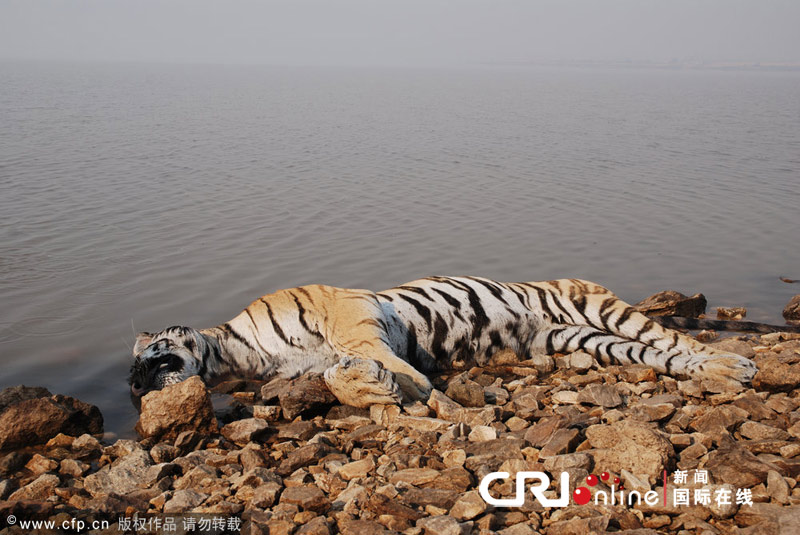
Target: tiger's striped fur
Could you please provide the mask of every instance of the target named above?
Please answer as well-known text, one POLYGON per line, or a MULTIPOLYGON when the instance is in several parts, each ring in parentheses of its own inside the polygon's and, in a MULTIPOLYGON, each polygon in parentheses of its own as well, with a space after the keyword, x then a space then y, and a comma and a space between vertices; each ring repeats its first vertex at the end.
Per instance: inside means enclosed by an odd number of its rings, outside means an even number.
MULTIPOLYGON (((140 333, 134 351, 135 361, 130 378, 132 393, 137 396, 198 374, 209 384, 225 376, 253 377, 294 376, 310 371, 325 372, 330 384, 336 380, 337 363, 344 358, 376 361, 392 372, 406 399, 426 399, 432 387, 425 374, 440 369, 486 364, 492 355, 503 348, 524 355, 536 352, 565 353, 583 349, 604 364, 647 364, 661 373, 683 376, 725 378, 747 383, 756 373, 755 364, 744 357, 714 349, 676 331, 666 329, 640 313, 601 286, 584 280, 566 279, 541 282, 503 283, 479 277, 430 277, 380 292, 315 285, 281 290, 258 299, 232 320, 207 330, 173 327, 156 334, 140 333)), ((398 399, 366 380, 361 391, 362 405, 398 399)))

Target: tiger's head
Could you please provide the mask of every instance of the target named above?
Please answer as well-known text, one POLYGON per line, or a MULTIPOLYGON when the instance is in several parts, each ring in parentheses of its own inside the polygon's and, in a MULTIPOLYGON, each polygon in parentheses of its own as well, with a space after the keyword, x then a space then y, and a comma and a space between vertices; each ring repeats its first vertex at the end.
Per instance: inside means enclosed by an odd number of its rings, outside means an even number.
POLYGON ((140 398, 152 390, 159 390, 169 385, 180 382, 194 375, 200 374, 203 353, 207 350, 207 340, 198 330, 187 327, 175 326, 156 333, 138 333, 133 350, 134 361, 130 371, 129 382, 132 401, 138 407, 140 398))

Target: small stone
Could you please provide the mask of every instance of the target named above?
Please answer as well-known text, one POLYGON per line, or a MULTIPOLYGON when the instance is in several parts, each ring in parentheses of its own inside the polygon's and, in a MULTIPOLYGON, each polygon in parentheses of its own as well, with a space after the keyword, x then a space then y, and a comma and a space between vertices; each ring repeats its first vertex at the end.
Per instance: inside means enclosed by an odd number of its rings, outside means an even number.
POLYGON ((759 369, 752 381, 754 388, 758 391, 780 392, 791 391, 800 383, 800 364, 788 364, 780 361, 778 357, 766 357, 760 360, 758 365, 759 369))
POLYGON ((522 430, 528 427, 529 423, 525 420, 516 416, 514 416, 506 420, 505 424, 509 430, 513 432, 522 430))
POLYGON ((237 420, 225 425, 221 430, 221 434, 230 441, 241 445, 245 445, 252 441, 259 441, 263 439, 267 433, 269 429, 268 423, 264 420, 256 418, 246 418, 248 419, 237 420))
POLYGON ((440 476, 440 472, 436 470, 428 468, 406 468, 408 469, 399 470, 390 476, 389 479, 390 483, 395 485, 401 482, 416 486, 431 482, 440 476))
POLYGON ((30 460, 26 463, 25 467, 37 476, 43 473, 53 471, 57 469, 60 464, 56 461, 45 457, 37 453, 32 456, 30 460))
POLYGON ((150 449, 150 455, 154 462, 159 463, 165 463, 170 462, 180 455, 180 449, 172 445, 163 443, 158 443, 150 449))
POLYGON ((642 474, 648 476, 652 483, 656 481, 674 454, 674 448, 664 434, 645 423, 628 420, 624 420, 610 425, 592 425, 586 429, 586 438, 593 449, 584 450, 594 458, 594 465, 608 471, 620 473, 623 469, 635 474, 642 474))
POLYGON ((483 407, 485 404, 485 397, 483 387, 474 381, 462 379, 451 382, 446 390, 445 395, 461 405, 465 407, 483 407))
POLYGON ((541 458, 568 453, 577 446, 579 438, 579 431, 576 429, 558 429, 553 433, 551 437, 542 448, 539 454, 541 458))
POLYGON ((97 456, 101 453, 103 448, 100 442, 93 436, 89 434, 83 434, 74 440, 71 445, 72 451, 78 454, 82 458, 87 458, 97 456))
POLYGON ((796 321, 800 320, 800 294, 799 294, 792 297, 783 310, 782 315, 786 321, 796 321))
POLYGON ((298 421, 285 425, 284 425, 279 428, 278 437, 298 440, 303 441, 309 440, 312 437, 320 430, 313 422, 307 421, 298 421))
POLYGON ((658 380, 655 372, 652 367, 641 365, 633 365, 631 366, 626 366, 622 371, 622 376, 625 381, 631 383, 654 382, 658 380))
POLYGON ((144 480, 148 469, 152 465, 152 461, 148 453, 141 449, 136 449, 113 464, 104 467, 99 471, 84 477, 84 487, 95 497, 104 494, 109 494, 113 493, 123 495, 137 490, 140 481, 144 480))
POLYGON ((745 437, 754 440, 780 440, 785 441, 790 439, 790 435, 787 431, 763 424, 751 421, 746 421, 740 425, 739 430, 740 434, 745 437))
POLYGON ((452 450, 448 450, 442 454, 442 460, 446 467, 450 468, 453 467, 459 467, 463 466, 466 459, 466 452, 462 449, 456 449, 452 450))
POLYGON ((707 301, 704 295, 699 293, 689 297, 677 291, 661 291, 632 306, 643 314, 650 316, 676 316, 696 318, 705 313, 707 301))
POLYGON ((450 510, 449 515, 460 521, 470 520, 485 512, 488 507, 486 503, 481 497, 477 491, 471 491, 462 495, 456 502, 450 510))
POLYGON ((579 393, 574 391, 565 390, 561 390, 553 394, 551 399, 554 403, 563 404, 579 404, 579 393))
POLYGON ((306 410, 323 408, 337 402, 337 398, 331 392, 322 375, 309 373, 292 380, 281 390, 278 396, 284 417, 288 420, 292 420, 306 410))
POLYGON ((451 516, 442 516, 434 516, 423 518, 417 521, 416 525, 424 530, 424 535, 462 535, 462 530, 458 521, 451 516))
POLYGON ((472 442, 481 442, 491 440, 497 439, 497 434, 496 430, 492 427, 488 426, 477 426, 468 434, 468 440, 472 442))
POLYGON ((366 477, 371 471, 375 469, 375 464, 373 458, 370 456, 366 458, 358 461, 350 462, 340 467, 337 474, 348 482, 352 479, 366 477))
POLYGON ((270 508, 275 504, 280 493, 283 488, 279 483, 273 481, 269 481, 260 485, 254 490, 250 503, 251 506, 264 509, 270 508))
POLYGON ((695 335, 695 338, 699 341, 703 343, 711 343, 719 338, 719 333, 713 330, 702 330, 695 335))
POLYGON ((728 320, 740 320, 745 317, 747 312, 745 307, 716 307, 716 313, 717 319, 728 320))
POLYGON ((319 512, 326 512, 330 507, 330 502, 319 488, 307 486, 287 487, 280 496, 280 504, 291 504, 296 505, 304 510, 309 510, 319 512))
POLYGON ((544 354, 535 354, 530 357, 529 361, 534 368, 540 373, 543 374, 552 372, 555 368, 555 364, 554 360, 550 355, 544 354))
POLYGON ((209 496, 190 489, 184 489, 182 490, 177 490, 173 495, 171 499, 164 504, 164 513, 177 513, 188 512, 202 504, 209 496))
POLYGON ((9 497, 9 501, 28 500, 32 500, 43 501, 52 495, 55 489, 60 483, 59 477, 53 474, 42 474, 36 479, 12 493, 9 497))
POLYGON ((629 414, 632 419, 645 422, 653 422, 665 420, 670 417, 677 411, 673 404, 667 403, 650 404, 648 403, 638 403, 630 407, 629 414))
POLYGON ((69 459, 65 459, 61 461, 59 471, 60 474, 78 478, 87 473, 91 467, 89 464, 77 460, 69 459))
POLYGON ((581 390, 578 394, 578 402, 610 408, 616 407, 622 404, 622 399, 613 385, 590 384, 581 390))
POLYGON ((767 489, 770 496, 773 501, 778 504, 785 505, 789 503, 790 489, 788 484, 784 478, 777 472, 773 470, 769 470, 767 477, 767 489))
POLYGON ((262 419, 268 422, 275 422, 280 420, 282 410, 280 406, 276 405, 253 405, 253 417, 255 418, 262 419))
POLYGON ((575 370, 579 372, 584 372, 590 370, 594 363, 594 358, 589 354, 582 351, 578 351, 571 354, 569 358, 569 364, 570 368, 575 370))

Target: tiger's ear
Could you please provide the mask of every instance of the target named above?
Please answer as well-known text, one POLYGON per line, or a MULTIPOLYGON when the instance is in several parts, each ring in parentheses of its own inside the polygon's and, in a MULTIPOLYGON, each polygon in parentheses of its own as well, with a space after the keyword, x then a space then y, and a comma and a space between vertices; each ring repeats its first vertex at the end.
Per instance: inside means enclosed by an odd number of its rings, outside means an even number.
POLYGON ((140 332, 136 337, 135 343, 133 349, 133 355, 135 356, 142 352, 151 342, 153 338, 153 334, 146 332, 140 332))

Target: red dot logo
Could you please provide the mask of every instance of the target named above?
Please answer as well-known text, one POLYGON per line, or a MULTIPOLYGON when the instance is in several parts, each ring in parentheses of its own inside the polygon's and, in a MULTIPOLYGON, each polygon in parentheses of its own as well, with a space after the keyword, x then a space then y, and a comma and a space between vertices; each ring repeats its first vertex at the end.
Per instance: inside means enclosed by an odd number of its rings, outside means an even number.
POLYGON ((597 485, 599 481, 598 480, 597 476, 593 475, 589 475, 586 479, 587 484, 592 487, 597 485))
POLYGON ((573 498, 574 502, 580 505, 584 505, 588 503, 591 498, 591 494, 588 488, 584 487, 578 487, 573 493, 573 498))
POLYGON ((610 475, 608 472, 602 472, 600 476, 600 477, 603 481, 607 481, 609 479, 610 475))
POLYGON ((620 483, 620 479, 617 477, 615 477, 614 480, 613 479, 615 485, 619 485, 620 483))

